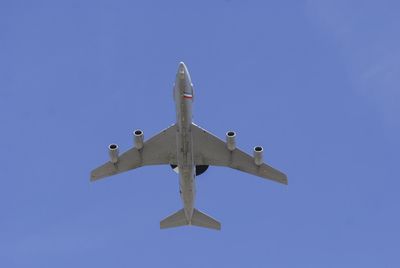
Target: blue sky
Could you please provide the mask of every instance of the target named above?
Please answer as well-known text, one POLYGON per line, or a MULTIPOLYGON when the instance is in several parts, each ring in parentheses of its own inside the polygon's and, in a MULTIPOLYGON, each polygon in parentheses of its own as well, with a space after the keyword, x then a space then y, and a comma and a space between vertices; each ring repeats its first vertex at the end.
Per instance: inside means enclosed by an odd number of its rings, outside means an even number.
POLYGON ((0 247, 0 267, 181 267, 398 267, 400 263, 399 171, 400 99, 400 22, 398 1, 347 1, 343 0, 275 1, 191 1, 0 1, 0 116, 1 128, 0 247), (123 151, 132 146, 132 130, 140 127, 148 138, 175 121, 175 113, 172 98, 172 84, 180 60, 187 64, 195 86, 194 121, 220 137, 228 130, 237 130, 237 145, 249 153, 253 145, 263 145, 267 162, 288 174, 289 185, 285 186, 227 169, 212 167, 198 179, 197 207, 221 221, 223 231, 217 232, 194 227, 159 231, 159 220, 181 208, 176 174, 167 166, 146 167, 95 183, 89 183, 90 170, 107 160, 106 146, 112 142, 118 143, 123 151))

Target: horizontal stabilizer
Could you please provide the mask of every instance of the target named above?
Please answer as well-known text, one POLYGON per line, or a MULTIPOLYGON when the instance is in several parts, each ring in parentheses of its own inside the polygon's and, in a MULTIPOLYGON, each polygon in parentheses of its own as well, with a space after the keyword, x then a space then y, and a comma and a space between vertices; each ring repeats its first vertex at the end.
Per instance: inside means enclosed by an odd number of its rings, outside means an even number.
POLYGON ((192 225, 207 228, 218 230, 222 229, 221 228, 221 224, 218 221, 196 209, 194 209, 191 221, 189 223, 185 215, 184 209, 182 209, 177 212, 167 217, 160 222, 160 227, 161 229, 170 228, 188 225, 192 225))
POLYGON ((184 209, 182 209, 177 212, 167 217, 160 222, 160 228, 162 229, 176 227, 187 225, 188 225, 188 222, 185 215, 184 209))
POLYGON ((220 222, 205 214, 196 209, 194 209, 193 216, 192 215, 191 225, 208 228, 212 229, 219 230, 221 229, 221 225, 220 222))

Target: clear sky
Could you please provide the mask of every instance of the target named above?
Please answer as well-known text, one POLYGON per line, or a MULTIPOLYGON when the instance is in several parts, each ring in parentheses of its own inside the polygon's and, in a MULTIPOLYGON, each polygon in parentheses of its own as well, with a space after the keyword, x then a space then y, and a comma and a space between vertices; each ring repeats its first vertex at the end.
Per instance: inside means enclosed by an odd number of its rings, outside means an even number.
POLYGON ((399 163, 400 137, 400 1, 311 0, 307 1, 127 1, 0 1, 0 8, 0 168, 0 267, 255 267, 400 267, 399 163), (115 141, 123 152, 132 146, 132 131, 140 127, 148 138, 175 121, 175 112, 172 97, 172 86, 180 60, 187 64, 195 86, 194 121, 222 138, 227 130, 237 130, 237 145, 249 153, 254 145, 264 145, 266 162, 288 174, 289 185, 285 186, 232 170, 214 167, 198 178, 197 208, 223 222, 221 232, 193 227, 159 230, 159 221, 182 207, 178 192, 178 177, 168 166, 146 167, 93 183, 89 182, 89 171, 108 160, 107 145, 115 141))

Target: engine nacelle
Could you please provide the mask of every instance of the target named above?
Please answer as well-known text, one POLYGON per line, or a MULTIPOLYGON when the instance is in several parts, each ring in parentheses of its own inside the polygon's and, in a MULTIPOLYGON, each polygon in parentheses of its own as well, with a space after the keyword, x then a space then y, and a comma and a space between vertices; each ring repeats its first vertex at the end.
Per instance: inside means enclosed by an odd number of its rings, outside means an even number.
POLYGON ((228 131, 226 134, 226 140, 227 148, 231 151, 235 150, 236 148, 236 140, 235 142, 236 133, 233 131, 228 131))
POLYGON ((134 131, 134 141, 135 147, 139 150, 143 148, 144 144, 144 135, 142 130, 139 129, 134 131))
POLYGON ((255 164, 259 166, 262 165, 263 161, 263 148, 260 146, 255 146, 253 152, 254 150, 254 158, 255 164))
POLYGON ((119 150, 118 145, 116 144, 111 144, 108 146, 109 152, 110 161, 115 164, 116 163, 118 162, 119 150))

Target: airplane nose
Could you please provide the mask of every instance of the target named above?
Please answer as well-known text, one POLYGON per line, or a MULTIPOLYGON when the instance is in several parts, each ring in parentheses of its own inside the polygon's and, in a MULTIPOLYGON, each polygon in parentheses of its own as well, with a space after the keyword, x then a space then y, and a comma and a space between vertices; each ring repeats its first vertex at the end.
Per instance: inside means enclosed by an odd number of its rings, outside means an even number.
POLYGON ((185 64, 182 62, 180 62, 179 65, 179 71, 180 73, 184 73, 185 71, 185 64))
POLYGON ((184 79, 184 77, 186 71, 186 67, 184 63, 182 62, 180 62, 179 65, 178 71, 182 79, 183 77, 184 79))

